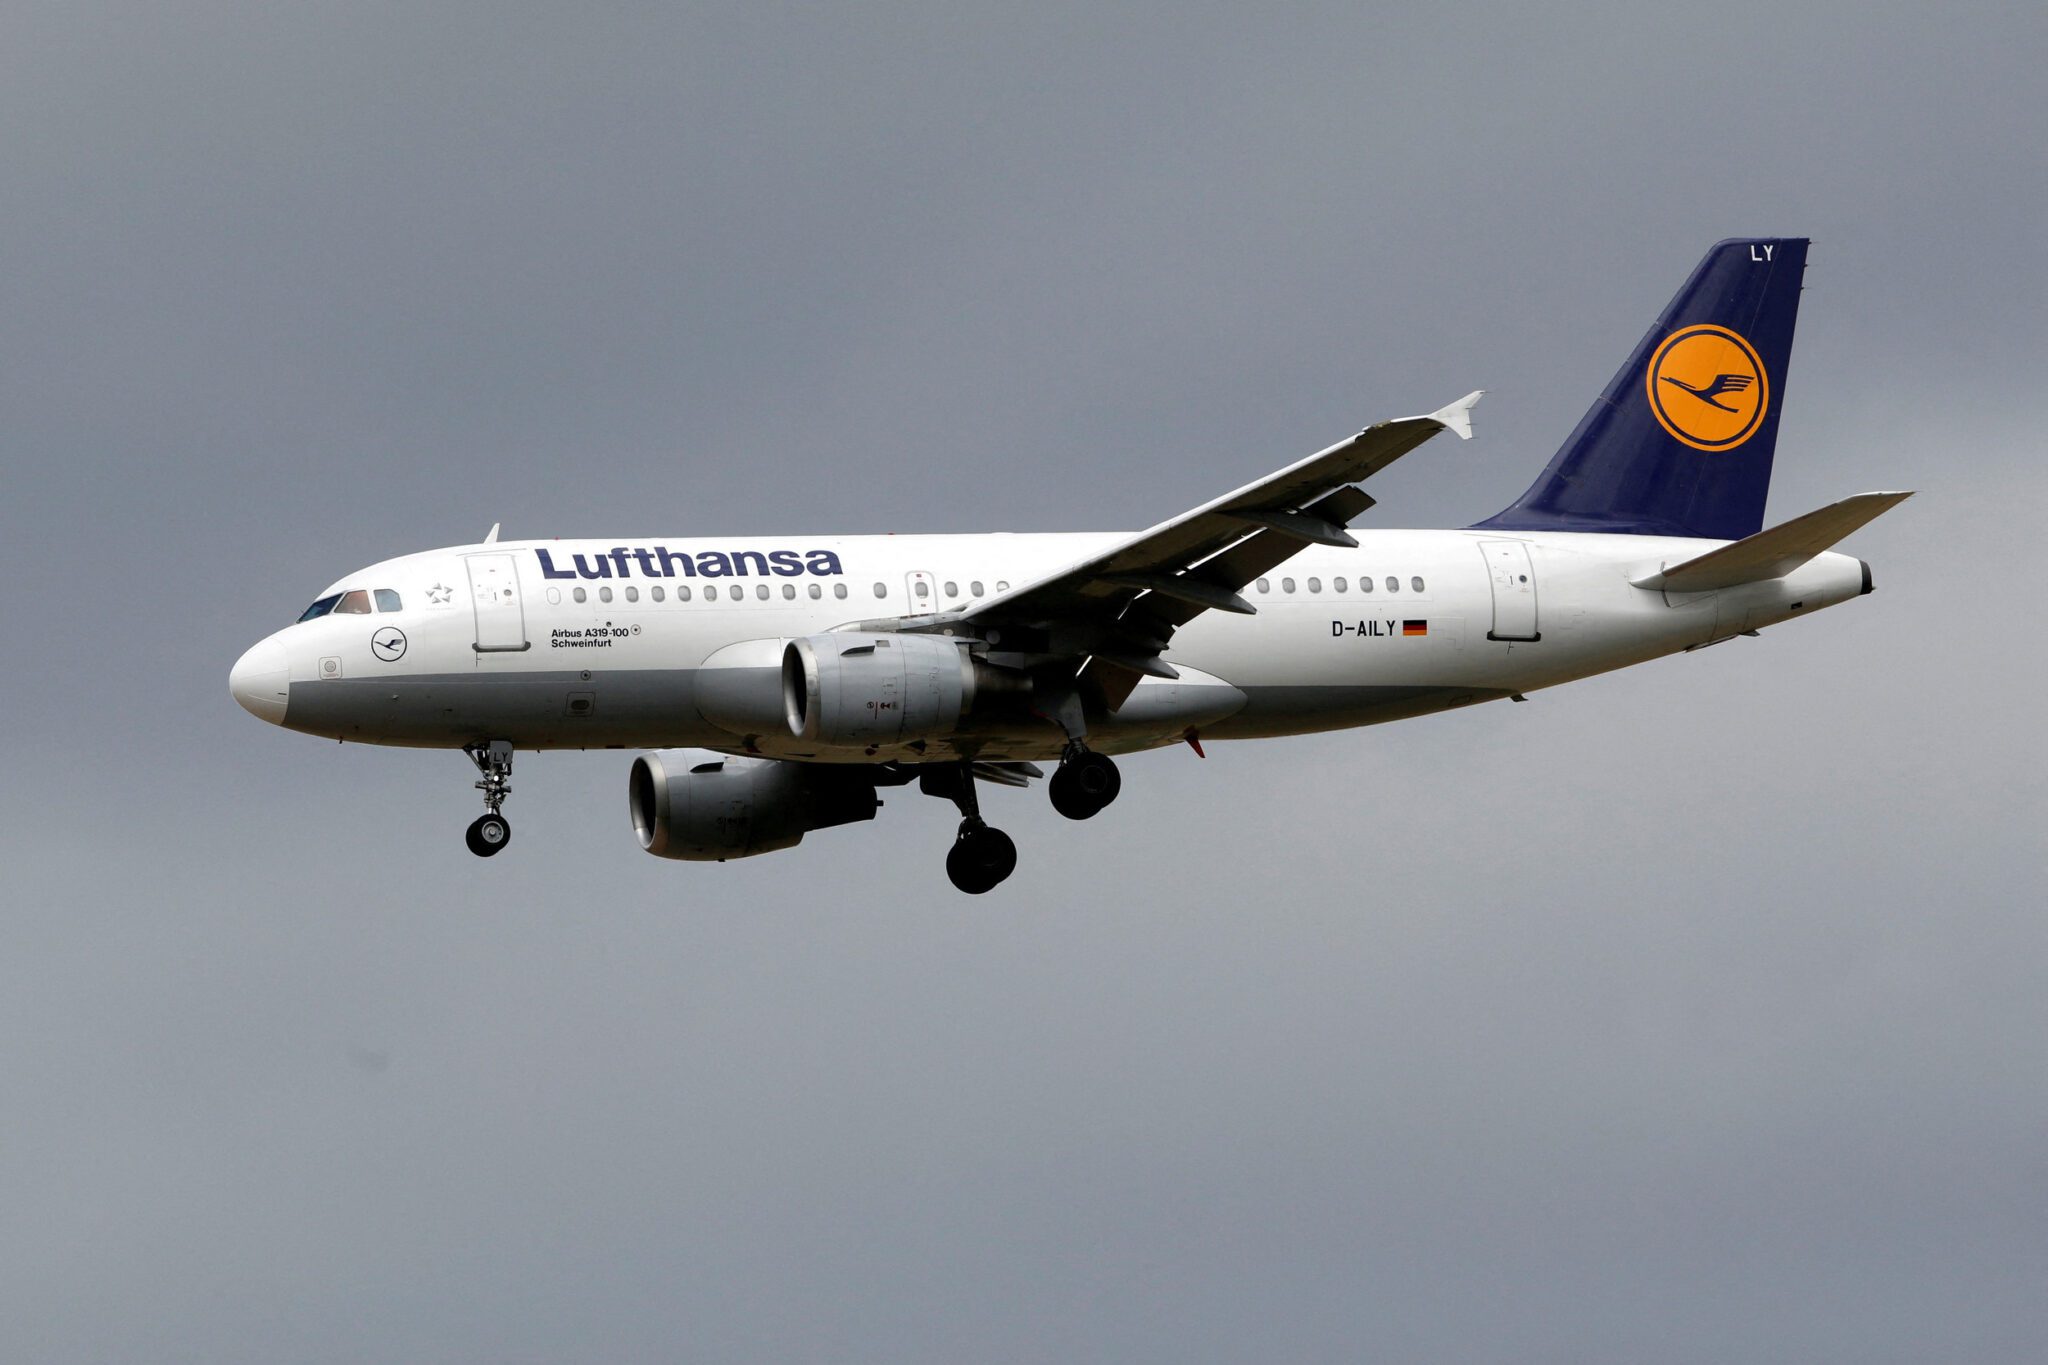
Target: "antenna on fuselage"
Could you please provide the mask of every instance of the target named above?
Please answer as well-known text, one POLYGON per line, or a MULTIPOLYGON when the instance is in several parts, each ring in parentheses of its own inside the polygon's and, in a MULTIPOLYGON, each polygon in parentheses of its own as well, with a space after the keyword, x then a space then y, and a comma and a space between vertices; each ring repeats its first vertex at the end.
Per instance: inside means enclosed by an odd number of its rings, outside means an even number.
POLYGON ((494 543, 498 540, 501 523, 494 523, 481 543, 486 544, 490 544, 494 543))

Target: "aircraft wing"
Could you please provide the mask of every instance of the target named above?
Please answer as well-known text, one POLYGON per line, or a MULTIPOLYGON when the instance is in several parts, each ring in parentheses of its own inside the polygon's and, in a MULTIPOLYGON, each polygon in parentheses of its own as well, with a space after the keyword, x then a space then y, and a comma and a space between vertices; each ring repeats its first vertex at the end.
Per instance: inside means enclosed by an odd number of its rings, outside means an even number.
POLYGON ((1255 613, 1239 590, 1310 544, 1355 546, 1344 525, 1376 502, 1356 485, 1446 428, 1469 440, 1471 409, 1484 391, 1477 391, 1432 414, 1381 422, 1331 447, 1141 533, 1087 560, 992 598, 965 613, 966 619, 982 623, 1015 622, 1045 633, 1046 651, 1088 658, 1085 674, 1101 687, 1111 708, 1118 707, 1143 675, 1174 677, 1173 669, 1158 658, 1175 629, 1206 610, 1255 613))

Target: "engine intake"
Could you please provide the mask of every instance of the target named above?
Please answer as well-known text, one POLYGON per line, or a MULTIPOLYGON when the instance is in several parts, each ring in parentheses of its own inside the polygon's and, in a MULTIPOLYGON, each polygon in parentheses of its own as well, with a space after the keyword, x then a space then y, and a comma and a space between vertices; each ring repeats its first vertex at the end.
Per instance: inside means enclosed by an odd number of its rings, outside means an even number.
POLYGON ((629 806, 636 834, 644 850, 663 858, 702 861, 723 861, 795 847, 809 831, 872 819, 880 806, 872 779, 857 767, 812 766, 768 759, 733 757, 707 750, 683 749, 652 752, 635 757, 629 776, 629 806))
POLYGON ((799 638, 786 645, 782 658, 782 691, 786 718, 791 735, 827 747, 862 748, 908 742, 951 734, 974 707, 978 696, 1028 688, 1027 680, 977 661, 953 638, 922 634, 844 633, 799 638))

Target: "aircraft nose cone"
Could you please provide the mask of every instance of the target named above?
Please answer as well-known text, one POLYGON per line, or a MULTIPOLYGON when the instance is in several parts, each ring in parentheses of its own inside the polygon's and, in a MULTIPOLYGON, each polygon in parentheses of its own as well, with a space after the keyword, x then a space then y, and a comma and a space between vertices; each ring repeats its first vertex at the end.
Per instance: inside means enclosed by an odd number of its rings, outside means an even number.
POLYGON ((231 669, 229 680, 231 694, 242 707, 260 719, 275 724, 282 722, 286 709, 289 680, 289 660, 284 646, 274 639, 266 639, 246 651, 231 669))

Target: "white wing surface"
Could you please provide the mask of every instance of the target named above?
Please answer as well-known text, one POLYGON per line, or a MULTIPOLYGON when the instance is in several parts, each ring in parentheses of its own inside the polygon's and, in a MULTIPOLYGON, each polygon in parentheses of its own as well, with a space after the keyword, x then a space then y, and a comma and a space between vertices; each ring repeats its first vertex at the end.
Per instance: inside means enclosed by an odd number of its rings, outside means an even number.
POLYGON ((1356 485, 1446 428, 1469 440, 1471 409, 1484 391, 1476 391, 1433 414, 1387 421, 1177 517, 1160 523, 1095 556, 986 601, 963 615, 977 624, 1014 623, 1046 634, 1046 651, 1088 658, 1085 674, 1100 686, 1110 707, 1119 706, 1142 675, 1173 677, 1173 669, 1158 658, 1175 629, 1206 610, 1254 613, 1239 590, 1310 544, 1355 545, 1344 527, 1376 501, 1356 485))

